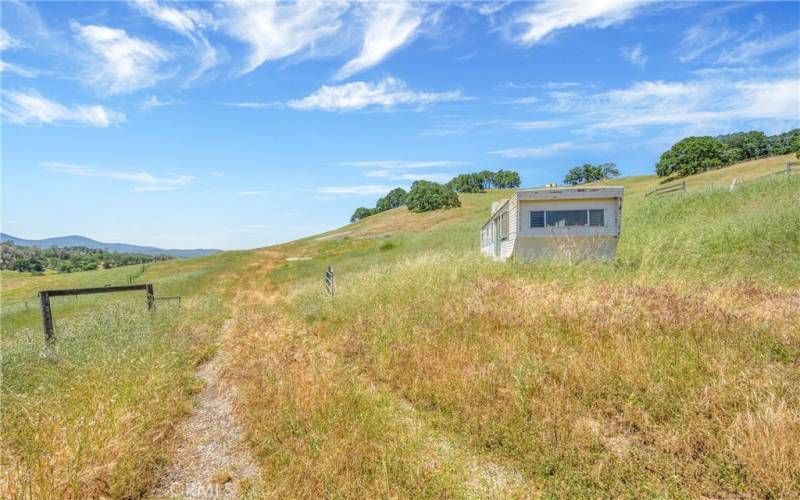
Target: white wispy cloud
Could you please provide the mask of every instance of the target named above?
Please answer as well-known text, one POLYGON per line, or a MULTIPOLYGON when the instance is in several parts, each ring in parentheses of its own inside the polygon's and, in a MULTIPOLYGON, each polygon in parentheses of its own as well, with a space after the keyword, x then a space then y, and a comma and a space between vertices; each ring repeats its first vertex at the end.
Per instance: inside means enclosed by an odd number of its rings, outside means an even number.
POLYGON ((644 66, 647 61, 647 57, 644 53, 644 48, 643 50, 642 44, 637 44, 630 47, 625 47, 621 48, 620 52, 623 57, 628 60, 633 64, 639 66, 644 66))
POLYGON ((440 172, 400 172, 392 170, 372 170, 366 172, 365 176, 372 178, 383 178, 393 180, 407 181, 412 182, 418 180, 426 180, 443 183, 447 182, 454 177, 454 175, 440 172))
POLYGON ((746 3, 729 3, 722 7, 708 11, 700 17, 699 21, 685 31, 682 39, 676 50, 680 61, 686 63, 701 59, 719 65, 739 66, 761 64, 764 57, 779 52, 790 54, 795 60, 800 36, 800 30, 777 32, 766 23, 766 18, 760 14, 754 16, 750 25, 745 28, 731 25, 727 17, 730 12, 741 9, 746 3))
POLYGON ((108 179, 127 182, 134 184, 133 191, 158 191, 173 190, 189 185, 196 177, 189 175, 178 175, 167 177, 157 177, 147 172, 132 172, 118 171, 60 162, 46 162, 41 164, 54 172, 76 176, 108 179))
POLYGON ((146 40, 128 35, 125 30, 96 25, 84 25, 72 20, 71 25, 77 39, 95 55, 89 59, 89 67, 85 75, 88 81, 109 95, 129 93, 151 86, 166 76, 160 73, 160 63, 171 59, 172 55, 156 44, 146 40))
POLYGON ((376 65, 386 58, 390 53, 412 40, 423 20, 424 8, 423 4, 407 2, 376 2, 363 4, 370 9, 364 31, 364 36, 361 51, 356 57, 346 63, 336 74, 336 80, 345 79, 363 70, 376 65))
POLYGON ((477 11, 481 14, 487 16, 491 16, 496 13, 500 11, 513 2, 509 1, 485 1, 483 2, 468 3, 465 5, 469 8, 475 6, 477 11))
POLYGON ((219 53, 210 43, 202 30, 214 26, 214 19, 210 12, 201 9, 181 8, 175 4, 167 5, 160 3, 156 0, 132 0, 132 4, 139 10, 159 23, 184 36, 191 41, 197 54, 198 66, 194 73, 190 78, 190 82, 197 78, 209 69, 215 66, 219 61, 219 53))
POLYGON ((520 147, 489 151, 489 154, 497 155, 509 158, 540 158, 552 156, 562 152, 578 149, 581 147, 577 144, 572 142, 560 142, 556 143, 533 147, 520 147))
POLYGON ((798 112, 800 108, 800 79, 792 78, 768 79, 704 79, 680 82, 650 81, 638 82, 628 87, 599 93, 571 93, 568 97, 554 95, 553 110, 569 116, 574 122, 583 124, 587 129, 601 130, 622 129, 636 129, 653 126, 687 126, 715 130, 732 122, 775 121, 790 125, 800 119, 798 112))
POLYGON ((171 106, 178 104, 178 101, 168 100, 163 101, 158 97, 154 95, 151 95, 146 98, 140 102, 139 107, 144 110, 149 110, 162 107, 171 106))
POLYGON ((777 52, 787 50, 792 50, 796 58, 800 37, 800 30, 796 30, 785 33, 776 35, 768 35, 744 41, 725 48, 715 62, 718 64, 727 64, 734 65, 751 64, 759 62, 763 56, 777 52))
POLYGON ((220 24, 228 34, 249 46, 250 51, 241 73, 245 74, 253 71, 266 61, 282 59, 304 51, 314 50, 323 40, 338 32, 342 26, 342 16, 349 7, 346 2, 338 0, 327 2, 312 0, 301 0, 290 3, 243 0, 235 0, 227 3, 221 13, 220 24))
POLYGON ((523 105, 529 105, 534 104, 540 101, 540 98, 535 96, 528 96, 524 97, 516 98, 501 102, 502 104, 523 105))
POLYGON ((287 105, 295 109, 308 110, 316 109, 327 111, 349 111, 372 107, 392 108, 401 105, 409 105, 421 107, 438 102, 457 101, 466 99, 460 91, 436 92, 421 92, 408 89, 404 82, 390 76, 376 83, 362 82, 353 82, 337 86, 329 86, 325 85, 310 95, 303 98, 289 101, 287 105))
POLYGON ((238 191, 234 193, 238 195, 241 196, 258 196, 271 193, 267 190, 250 190, 248 191, 238 191))
POLYGON ((392 160, 369 160, 367 161, 340 162, 336 165, 345 166, 350 166, 368 168, 373 168, 389 170, 400 170, 430 168, 457 167, 469 165, 472 162, 448 160, 432 160, 414 161, 392 160))
POLYGON ((459 118, 448 118, 444 119, 439 119, 430 129, 422 131, 419 135, 424 137, 428 136, 441 137, 460 135, 471 133, 480 133, 493 130, 500 126, 504 125, 505 121, 500 119, 474 120, 459 118))
POLYGON ((39 75, 40 71, 24 66, 15 64, 0 60, 0 72, 5 72, 12 73, 25 78, 35 78, 39 75))
POLYGON ((0 52, 7 50, 17 48, 25 46, 21 41, 16 38, 12 36, 4 29, 0 27, 0 52))
POLYGON ((226 102, 218 103, 224 106, 233 107, 253 109, 258 109, 274 107, 279 107, 285 104, 281 102, 257 101, 240 101, 238 102, 226 102))
POLYGON ((552 33, 567 28, 585 25, 596 28, 604 28, 630 19, 639 7, 649 2, 640 0, 550 0, 545 2, 537 3, 532 7, 517 15, 512 25, 518 29, 513 39, 522 45, 532 45, 539 42, 552 33))
POLYGON ((678 47, 680 61, 686 63, 699 58, 716 47, 721 46, 733 38, 737 35, 735 31, 719 24, 706 18, 706 19, 686 30, 681 42, 678 47))
POLYGON ((51 124, 56 125, 69 124, 98 127, 106 127, 126 121, 125 115, 100 105, 80 105, 68 106, 48 99, 35 91, 3 91, 0 106, 3 115, 11 123, 27 125, 40 125, 51 124))
MULTIPOLYGON (((12 73, 25 78, 34 78, 38 76, 39 72, 31 68, 1 60, 0 61, 0 72, 5 72, 12 73)), ((25 47, 24 43, 12 36, 4 29, 0 27, 0 53, 9 50, 25 47)))
POLYGON ((537 120, 535 121, 522 121, 513 123, 513 128, 520 130, 532 130, 545 129, 558 128, 567 124, 563 121, 557 120, 537 120))
POLYGON ((425 172, 420 170, 433 169, 449 169, 471 165, 471 162, 450 160, 418 160, 414 161, 398 160, 368 160, 366 161, 340 162, 335 165, 355 167, 366 169, 365 176, 369 178, 379 178, 402 181, 428 180, 438 182, 448 182, 454 174, 439 172, 425 172))
POLYGON ((339 195, 381 195, 390 191, 394 188, 393 186, 379 185, 353 185, 351 186, 339 186, 317 187, 314 191, 320 194, 339 195))

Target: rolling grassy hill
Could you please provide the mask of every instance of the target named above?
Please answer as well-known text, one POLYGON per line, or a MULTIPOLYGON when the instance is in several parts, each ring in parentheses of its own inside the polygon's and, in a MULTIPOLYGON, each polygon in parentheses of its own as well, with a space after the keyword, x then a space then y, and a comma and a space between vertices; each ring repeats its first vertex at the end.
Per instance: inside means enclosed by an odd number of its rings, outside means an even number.
POLYGON ((726 189, 733 178, 746 179, 782 169, 786 157, 741 164, 687 178, 688 193, 645 198, 644 193, 660 182, 653 175, 615 180, 626 189, 618 257, 614 263, 496 263, 477 254, 478 231, 489 214, 490 203, 511 193, 498 191, 462 196, 462 208, 417 215, 401 209, 381 213, 340 229, 276 247, 154 264, 134 276, 137 282, 155 282, 157 295, 181 294, 187 299, 179 310, 165 304, 149 317, 139 296, 67 299, 55 306, 59 363, 43 360, 35 289, 121 281, 134 271, 127 268, 38 278, 2 273, 3 471, 0 488, 8 494, 136 496, 152 488, 155 472, 174 453, 173 427, 191 410, 194 366, 216 352, 224 366, 224 377, 237 388, 236 413, 262 471, 261 483, 249 486, 253 495, 361 497, 682 496, 797 496, 800 485, 800 176, 773 176, 726 189), (338 295, 332 300, 323 293, 322 271, 330 263, 337 271, 338 295), (312 260, 286 261, 304 255, 312 260))
POLYGON ((105 243, 82 236, 76 235, 58 237, 35 240, 16 237, 5 233, 0 233, 0 241, 13 243, 18 246, 28 247, 35 246, 40 248, 61 247, 84 247, 124 253, 138 253, 148 255, 159 255, 164 254, 180 258, 204 256, 220 252, 216 249, 164 249, 155 247, 135 245, 120 243, 105 243))

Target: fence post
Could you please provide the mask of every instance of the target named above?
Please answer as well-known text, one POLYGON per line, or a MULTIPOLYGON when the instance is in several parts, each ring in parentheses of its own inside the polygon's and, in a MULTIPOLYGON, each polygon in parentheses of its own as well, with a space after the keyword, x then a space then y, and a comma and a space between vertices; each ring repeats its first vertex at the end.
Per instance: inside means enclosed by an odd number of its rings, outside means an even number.
POLYGON ((150 311, 154 309, 155 307, 155 300, 154 296, 153 285, 151 284, 146 285, 147 301, 148 310, 150 311))
POLYGON ((786 171, 787 175, 790 175, 792 170, 791 168, 792 164, 791 161, 787 161, 786 166, 786 171))
POLYGON ((41 313, 45 337, 45 341, 49 343, 53 341, 54 333, 54 329, 49 294, 44 291, 39 292, 41 313))
POLYGON ((729 189, 729 191, 733 191, 737 183, 737 179, 735 178, 734 178, 731 183, 729 189))
POLYGON ((330 265, 325 273, 324 280, 327 290, 332 298, 335 294, 335 277, 333 269, 331 265, 330 265))
POLYGON ((684 179, 682 182, 682 190, 685 194, 686 190, 686 182, 684 179))

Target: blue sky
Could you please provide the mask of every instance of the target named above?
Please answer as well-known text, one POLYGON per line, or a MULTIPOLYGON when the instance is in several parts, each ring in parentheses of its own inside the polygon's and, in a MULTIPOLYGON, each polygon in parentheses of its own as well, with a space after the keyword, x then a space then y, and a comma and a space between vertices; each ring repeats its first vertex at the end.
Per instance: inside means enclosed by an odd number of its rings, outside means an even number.
POLYGON ((615 161, 624 175, 651 173, 660 153, 682 137, 756 129, 775 134, 798 126, 800 115, 800 3, 678 3, 629 1, 412 3, 342 2, 250 3, 86 2, 2 3, 1 59, 2 147, 2 231, 30 239, 77 233, 101 240, 174 247, 250 248, 289 240, 342 226, 357 206, 372 206, 381 194, 419 178, 444 181, 459 173, 480 170, 519 170, 526 188, 561 180, 571 165, 615 161))

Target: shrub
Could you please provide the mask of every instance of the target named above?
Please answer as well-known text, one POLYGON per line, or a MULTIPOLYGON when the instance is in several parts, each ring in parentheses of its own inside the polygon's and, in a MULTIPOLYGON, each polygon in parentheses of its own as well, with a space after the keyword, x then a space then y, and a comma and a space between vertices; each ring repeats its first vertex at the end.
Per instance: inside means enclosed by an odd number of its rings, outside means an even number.
POLYGON ((457 192, 470 193, 478 193, 492 187, 497 189, 508 188, 515 188, 521 186, 521 180, 518 172, 501 170, 494 172, 485 169, 484 171, 466 174, 462 174, 455 177, 448 182, 447 186, 457 192))
POLYGON ((391 242, 384 242, 379 248, 379 250, 384 251, 392 250, 393 249, 397 247, 397 245, 391 242))
POLYGON ((380 212, 396 208, 405 205, 406 201, 407 193, 404 189, 399 187, 389 192, 385 197, 379 199, 376 204, 376 212, 380 212))
POLYGON ((456 193, 450 188, 444 185, 430 181, 418 180, 413 183, 407 198, 407 205, 409 210, 415 212, 423 212, 435 210, 452 208, 460 206, 460 202, 456 193))
POLYGON ((447 183, 447 186, 457 192, 468 193, 477 193, 482 192, 485 188, 484 182, 488 179, 480 173, 473 173, 471 174, 462 174, 457 176, 447 183))
POLYGON ((620 174, 615 163, 611 162, 599 165, 585 164, 581 166, 576 166, 570 169, 564 180, 565 184, 575 185, 593 182, 620 176, 620 174))
POLYGON ((521 185, 521 179, 519 173, 514 171, 508 171, 500 170, 494 174, 492 181, 493 186, 498 189, 517 188, 521 185))
POLYGON ((757 131, 751 131, 749 132, 741 132, 717 137, 718 140, 732 150, 729 154, 731 154, 730 162, 748 160, 763 157, 770 153, 770 140, 763 132, 757 131))
POLYGON ((351 223, 355 222, 372 215, 377 212, 376 209, 372 209, 364 207, 358 207, 355 211, 351 217, 350 220, 351 223))
POLYGON ((684 176, 694 174, 730 163, 734 155, 725 144, 709 136, 689 137, 678 142, 668 151, 662 154, 656 168, 656 173, 660 176, 668 176, 674 174, 684 176))

